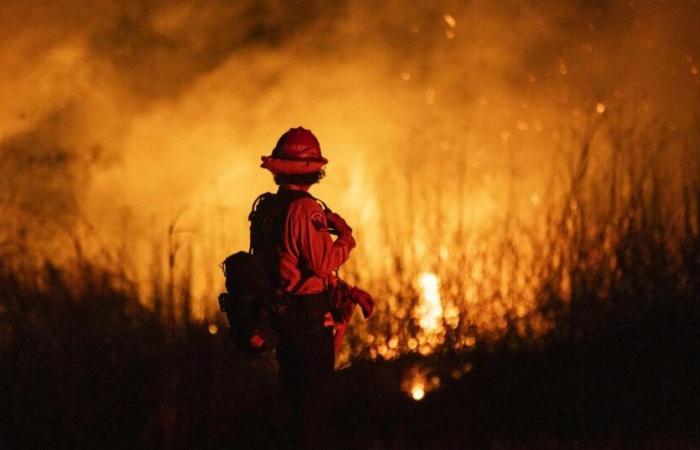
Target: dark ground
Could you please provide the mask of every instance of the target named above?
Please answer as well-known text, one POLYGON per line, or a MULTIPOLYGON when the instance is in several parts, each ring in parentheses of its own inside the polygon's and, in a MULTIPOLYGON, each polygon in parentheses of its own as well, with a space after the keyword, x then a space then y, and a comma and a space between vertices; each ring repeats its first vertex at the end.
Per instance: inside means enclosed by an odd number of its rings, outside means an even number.
MULTIPOLYGON (((337 407, 343 417, 340 434, 350 449, 559 448, 700 448, 700 338, 694 317, 667 312, 667 317, 651 316, 633 326, 628 324, 594 331, 574 341, 552 339, 536 348, 515 349, 505 344, 461 353, 441 353, 425 358, 413 354, 393 361, 359 361, 339 373, 344 394, 337 407), (399 389, 403 373, 419 363, 440 377, 442 386, 417 403, 399 389), (451 370, 471 362, 473 369, 457 380, 450 376, 451 370)), ((284 448, 286 404, 276 378, 274 358, 249 356, 239 353, 222 333, 211 336, 203 326, 190 325, 172 333, 125 298, 113 298, 109 308, 94 302, 35 302, 46 309, 22 312, 13 323, 11 340, 4 342, 0 378, 2 394, 0 428, 4 448, 284 448)))

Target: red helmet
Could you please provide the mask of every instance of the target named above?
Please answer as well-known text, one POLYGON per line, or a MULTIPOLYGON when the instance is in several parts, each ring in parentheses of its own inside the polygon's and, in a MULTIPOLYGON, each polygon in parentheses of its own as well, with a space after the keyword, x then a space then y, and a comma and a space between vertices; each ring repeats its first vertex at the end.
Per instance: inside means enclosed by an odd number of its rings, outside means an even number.
POLYGON ((311 131, 302 127, 292 128, 282 135, 278 141, 270 156, 263 156, 261 167, 265 168, 274 173, 295 174, 309 173, 318 171, 329 161, 322 156, 319 142, 311 131))

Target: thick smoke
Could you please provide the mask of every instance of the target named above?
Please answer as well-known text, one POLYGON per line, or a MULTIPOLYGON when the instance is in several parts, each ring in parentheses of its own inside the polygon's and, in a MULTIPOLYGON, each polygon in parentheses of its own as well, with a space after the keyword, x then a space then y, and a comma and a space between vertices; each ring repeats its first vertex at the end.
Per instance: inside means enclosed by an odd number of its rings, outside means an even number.
POLYGON ((697 100, 700 58, 700 6, 697 1, 560 1, 385 2, 259 1, 33 2, 10 0, 0 5, 0 99, 0 174, 2 181, 3 241, 16 242, 21 233, 35 245, 85 227, 108 246, 129 241, 136 254, 154 238, 162 238, 169 223, 177 222, 214 262, 234 246, 245 247, 247 209, 257 192, 272 188, 270 176, 258 168, 259 158, 288 127, 302 125, 315 130, 331 162, 327 178, 315 191, 360 226, 365 242, 373 243, 372 227, 388 226, 380 214, 387 200, 409 202, 422 195, 425 207, 410 208, 411 213, 426 221, 433 210, 460 203, 460 220, 476 223, 500 211, 508 196, 506 179, 517 180, 516 190, 526 199, 543 193, 541 180, 552 168, 561 129, 604 106, 608 113, 623 104, 641 105, 681 134, 690 127, 697 100))

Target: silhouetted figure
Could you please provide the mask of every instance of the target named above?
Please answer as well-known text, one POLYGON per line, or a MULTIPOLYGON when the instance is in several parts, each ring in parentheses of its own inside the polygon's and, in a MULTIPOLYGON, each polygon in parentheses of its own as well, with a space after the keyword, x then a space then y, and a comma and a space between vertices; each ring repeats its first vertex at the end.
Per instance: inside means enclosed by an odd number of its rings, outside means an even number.
POLYGON ((333 272, 346 261, 355 244, 351 229, 342 217, 327 210, 308 192, 310 186, 320 181, 325 174, 322 167, 328 162, 322 155, 318 139, 308 130, 300 127, 291 129, 281 136, 271 155, 262 157, 262 166, 272 172, 279 188, 276 194, 263 194, 256 203, 251 215, 251 244, 253 255, 262 256, 267 270, 286 306, 275 318, 279 339, 277 350, 281 381, 290 399, 292 448, 321 449, 334 448, 336 444, 331 418, 335 400, 334 365, 334 323, 329 292, 338 281, 333 272), (336 240, 332 238, 330 231, 337 235, 336 240))

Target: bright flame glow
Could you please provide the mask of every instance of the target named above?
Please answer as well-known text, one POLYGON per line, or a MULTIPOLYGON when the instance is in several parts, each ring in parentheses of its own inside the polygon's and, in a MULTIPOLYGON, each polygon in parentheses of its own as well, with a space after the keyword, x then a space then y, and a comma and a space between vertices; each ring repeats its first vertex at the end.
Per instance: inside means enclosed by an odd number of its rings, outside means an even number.
POLYGON ((440 322, 442 318, 443 311, 439 289, 439 278, 433 273, 422 273, 419 278, 419 282, 422 292, 422 297, 423 303, 421 308, 422 312, 419 323, 422 328, 427 331, 436 331, 440 326, 440 322))
POLYGON ((411 392, 411 396, 414 400, 419 401, 423 399, 425 394, 424 388, 422 384, 416 384, 412 387, 411 392))
MULTIPOLYGON (((698 42, 700 27, 683 30, 669 24, 686 23, 678 8, 658 7, 665 20, 645 20, 648 26, 627 36, 627 8, 613 8, 604 24, 571 2, 550 2, 521 11, 482 0, 436 9, 434 4, 405 9, 400 2, 359 3, 352 8, 329 7, 288 32, 291 39, 249 39, 251 29, 277 30, 289 13, 282 4, 274 17, 239 17, 247 8, 204 8, 198 27, 189 26, 189 9, 164 2, 133 18, 136 34, 112 25, 132 15, 130 7, 110 7, 81 30, 71 30, 76 20, 59 6, 3 28, 0 58, 4 72, 0 93, 6 101, 0 115, 0 253, 17 246, 71 259, 74 236, 86 258, 101 262, 106 249, 127 266, 147 307, 163 300, 185 321, 177 305, 191 305, 191 316, 209 333, 218 335, 221 316, 214 302, 224 283, 218 265, 229 253, 248 247, 248 214, 253 198, 275 186, 258 164, 287 126, 311 126, 330 161, 327 177, 311 191, 339 212, 357 232, 357 248, 340 274, 376 296, 377 310, 371 321, 354 320, 339 361, 362 355, 390 359, 409 352, 427 355, 447 344, 466 349, 500 338, 509 322, 523 338, 538 338, 555 324, 539 310, 541 285, 568 302, 576 289, 574 248, 578 218, 593 212, 584 193, 569 202, 564 177, 548 179, 570 155, 593 144, 591 167, 604 168, 621 150, 610 139, 631 119, 641 134, 649 124, 670 118, 678 136, 695 136, 693 90, 697 88, 700 56, 687 43, 698 42), (591 116, 602 128, 593 142, 570 142, 569 136, 582 136, 591 116), (529 58, 532 49, 548 48, 556 36, 569 36, 560 51, 529 58), (549 211, 564 213, 561 233, 547 234, 549 211), (598 45, 625 34, 625 57, 620 58, 615 46, 598 45), (638 94, 647 99, 637 118, 632 115, 638 94), (51 39, 45 33, 44 17, 51 17, 51 39), (56 223, 56 232, 45 229, 44 217, 56 223), (646 43, 649 35, 659 38, 654 51, 646 43), (293 62, 308 71, 281 70, 293 62), (319 44, 298 53, 299 42, 319 44), (512 39, 512 30, 524 30, 523 39, 512 39), (630 82, 619 83, 619 73, 627 74, 630 82), (379 27, 373 16, 388 18, 379 27), (551 258, 540 256, 551 247, 551 258), (117 64, 127 58, 135 64, 117 64)), ((610 279, 601 284, 601 297, 618 280, 617 237, 607 224, 587 221, 589 231, 605 237, 606 252, 588 252, 583 268, 608 265, 610 279)), ((693 165, 681 165, 688 146, 672 138, 658 167, 660 180, 693 180, 693 165), (676 177, 677 166, 689 174, 676 177)), ((612 205, 627 205, 632 178, 603 176, 608 170, 590 170, 585 186, 616 179, 612 205)), ((659 201, 673 218, 685 187, 673 183, 659 201)), ((635 152, 619 158, 648 166, 635 152)), ((655 126, 639 142, 655 142, 655 126)), ((610 208, 601 197, 602 219, 610 208)), ((631 138, 626 151, 641 147, 631 138)))
POLYGON ((430 374, 431 370, 427 367, 418 365, 409 369, 405 374, 402 381, 401 386, 402 391, 415 400, 418 401, 422 400, 428 393, 440 388, 441 382, 440 378, 435 374, 430 374))

